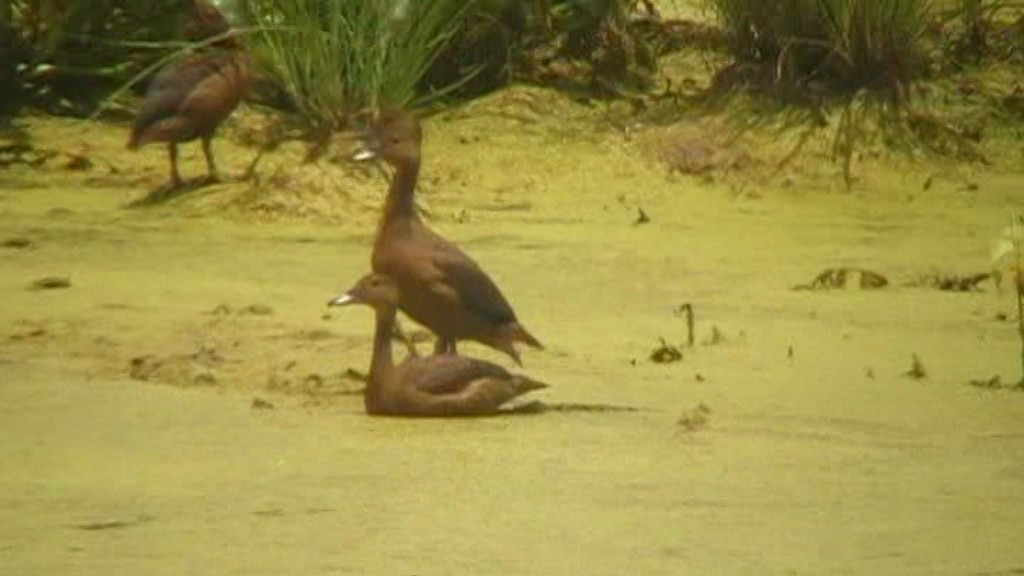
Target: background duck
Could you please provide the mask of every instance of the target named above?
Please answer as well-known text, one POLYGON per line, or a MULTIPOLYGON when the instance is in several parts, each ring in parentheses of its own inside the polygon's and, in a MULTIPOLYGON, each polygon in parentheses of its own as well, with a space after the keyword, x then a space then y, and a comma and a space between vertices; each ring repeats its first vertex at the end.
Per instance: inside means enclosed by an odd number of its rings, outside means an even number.
MULTIPOLYGON (((169 148, 170 172, 169 190, 183 185, 177 168, 178 144, 201 139, 208 170, 207 182, 217 182, 219 178, 211 147, 211 141, 217 128, 236 109, 251 81, 250 61, 247 53, 234 38, 226 38, 214 44, 219 50, 213 53, 188 57, 165 68, 150 83, 145 99, 137 114, 128 145, 129 149, 135 149, 153 142, 166 142, 169 148)), ((230 30, 230 26, 221 11, 201 0, 195 0, 193 7, 192 18, 186 32, 193 40, 217 36, 230 30)))

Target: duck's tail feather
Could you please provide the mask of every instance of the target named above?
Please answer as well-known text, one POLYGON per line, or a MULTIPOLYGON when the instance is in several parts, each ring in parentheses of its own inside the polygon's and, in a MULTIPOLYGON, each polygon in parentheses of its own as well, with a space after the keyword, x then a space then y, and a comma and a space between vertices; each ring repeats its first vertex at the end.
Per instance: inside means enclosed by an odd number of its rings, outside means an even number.
POLYGON ((531 334, 527 331, 525 327, 517 323, 515 333, 516 339, 535 349, 544 350, 544 345, 531 334))
POLYGON ((518 395, 524 394, 531 391, 548 388, 550 385, 523 375, 517 375, 515 378, 515 383, 518 395))

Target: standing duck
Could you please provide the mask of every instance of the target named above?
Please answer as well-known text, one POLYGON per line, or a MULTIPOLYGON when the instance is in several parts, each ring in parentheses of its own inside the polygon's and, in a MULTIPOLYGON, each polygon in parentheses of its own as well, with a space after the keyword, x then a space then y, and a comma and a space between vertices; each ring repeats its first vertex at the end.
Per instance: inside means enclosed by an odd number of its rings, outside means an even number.
MULTIPOLYGON (((207 182, 217 182, 219 178, 211 147, 211 141, 216 129, 237 107, 251 80, 249 57, 235 38, 227 38, 215 44, 220 50, 215 53, 188 57, 163 69, 150 83, 145 99, 137 114, 128 145, 133 150, 152 142, 164 142, 168 144, 171 170, 169 188, 174 189, 183 186, 177 167, 178 144, 201 139, 208 170, 207 182)), ((230 27, 222 13, 202 0, 195 0, 190 25, 187 31, 197 39, 213 37, 229 31, 230 27)))
POLYGON ((329 306, 363 304, 374 308, 376 319, 373 350, 364 402, 368 414, 403 416, 481 416, 517 410, 526 406, 513 401, 525 393, 548 386, 524 376, 512 374, 500 366, 485 361, 449 354, 426 357, 409 357, 397 366, 393 362, 391 343, 400 295, 398 284, 386 275, 370 274, 361 279, 346 293, 330 301, 329 306))
POLYGON ((463 339, 474 340, 506 353, 521 365, 520 356, 513 343, 521 342, 538 349, 544 348, 519 322, 515 313, 495 283, 479 265, 456 246, 428 228, 415 210, 414 195, 420 165, 421 129, 417 118, 408 112, 394 111, 381 114, 366 140, 366 149, 355 156, 360 160, 379 157, 392 166, 394 171, 375 239, 371 261, 373 272, 389 275, 398 286, 400 308, 405 314, 437 335, 435 353, 456 353, 456 341, 463 339))

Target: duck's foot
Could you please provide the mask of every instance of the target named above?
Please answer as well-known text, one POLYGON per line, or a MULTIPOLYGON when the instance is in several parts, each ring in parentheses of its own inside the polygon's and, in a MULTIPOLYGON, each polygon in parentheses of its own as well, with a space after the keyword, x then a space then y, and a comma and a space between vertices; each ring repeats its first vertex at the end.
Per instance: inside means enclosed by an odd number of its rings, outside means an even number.
POLYGON ((457 355, 457 349, 456 340, 442 337, 438 337, 435 342, 434 351, 434 355, 441 355, 446 354, 457 355))

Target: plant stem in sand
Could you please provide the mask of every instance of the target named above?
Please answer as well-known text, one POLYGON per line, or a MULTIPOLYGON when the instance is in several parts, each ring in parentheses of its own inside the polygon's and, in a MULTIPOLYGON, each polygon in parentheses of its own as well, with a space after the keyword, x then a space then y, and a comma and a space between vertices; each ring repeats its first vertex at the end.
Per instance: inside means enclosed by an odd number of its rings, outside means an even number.
POLYGON ((1014 278, 1014 283, 1016 291, 1018 314, 1018 331, 1021 342, 1021 364, 1022 368, 1021 377, 1018 387, 1024 388, 1024 250, 1022 250, 1021 239, 1020 223, 1022 219, 1022 214, 1018 213, 1014 217, 1012 223, 1012 234, 1013 242, 1016 253, 1016 262, 1014 278))

